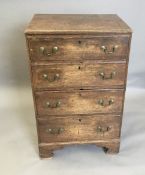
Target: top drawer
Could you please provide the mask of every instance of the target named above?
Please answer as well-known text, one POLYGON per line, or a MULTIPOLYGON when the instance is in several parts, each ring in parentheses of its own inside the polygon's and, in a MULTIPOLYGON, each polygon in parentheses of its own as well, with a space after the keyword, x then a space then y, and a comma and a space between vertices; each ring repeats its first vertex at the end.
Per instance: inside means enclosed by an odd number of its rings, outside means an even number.
POLYGON ((122 35, 114 36, 91 36, 87 37, 83 36, 49 36, 45 35, 41 36, 34 35, 36 36, 29 37, 28 41, 30 57, 32 61, 37 61, 41 60, 54 61, 69 60, 74 61, 72 60, 93 59, 107 59, 112 60, 117 59, 126 59, 127 56, 129 51, 129 36, 122 35))

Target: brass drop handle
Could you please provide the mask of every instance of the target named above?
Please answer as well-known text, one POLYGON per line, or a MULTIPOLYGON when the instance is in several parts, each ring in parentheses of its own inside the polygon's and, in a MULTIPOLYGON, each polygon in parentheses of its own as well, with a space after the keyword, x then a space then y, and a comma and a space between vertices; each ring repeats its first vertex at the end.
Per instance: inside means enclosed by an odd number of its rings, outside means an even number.
POLYGON ((111 72, 109 76, 104 72, 99 72, 99 75, 103 81, 104 80, 113 79, 116 74, 116 72, 114 71, 112 72, 111 72))
POLYGON ((46 104, 47 108, 56 108, 60 107, 61 103, 60 101, 52 102, 47 101, 46 104))
POLYGON ((58 73, 57 73, 52 76, 48 76, 48 74, 44 73, 42 76, 44 79, 50 81, 48 82, 52 82, 59 79, 60 78, 60 74, 58 73))
POLYGON ((113 54, 119 46, 117 45, 113 46, 111 50, 108 49, 107 46, 103 46, 105 45, 101 46, 101 48, 105 54, 113 54))
POLYGON ((52 134, 60 134, 64 132, 64 128, 60 127, 61 128, 47 128, 46 131, 47 133, 52 134))
POLYGON ((56 46, 52 47, 51 51, 48 51, 45 47, 41 46, 39 49, 41 54, 43 54, 45 56, 50 56, 58 52, 59 48, 56 46))
POLYGON ((114 99, 99 99, 98 102, 99 105, 103 107, 109 106, 113 104, 114 103, 114 99))
POLYGON ((96 131, 98 133, 104 133, 110 131, 111 127, 109 126, 97 126, 96 131))

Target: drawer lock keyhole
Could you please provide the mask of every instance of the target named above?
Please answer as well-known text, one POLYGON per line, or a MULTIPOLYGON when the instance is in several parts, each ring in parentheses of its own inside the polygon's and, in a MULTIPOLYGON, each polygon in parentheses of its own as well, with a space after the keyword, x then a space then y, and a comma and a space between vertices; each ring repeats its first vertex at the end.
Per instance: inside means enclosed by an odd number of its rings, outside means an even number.
POLYGON ((79 122, 81 122, 83 120, 79 118, 79 122))

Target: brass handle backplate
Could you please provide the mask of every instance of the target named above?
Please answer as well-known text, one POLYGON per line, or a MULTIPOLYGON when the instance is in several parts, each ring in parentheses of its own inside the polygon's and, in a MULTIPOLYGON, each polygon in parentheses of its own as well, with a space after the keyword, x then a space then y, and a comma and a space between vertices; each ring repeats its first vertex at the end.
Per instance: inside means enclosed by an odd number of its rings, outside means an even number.
POLYGON ((53 102, 47 101, 46 104, 47 108, 56 108, 60 107, 61 103, 60 101, 53 102))
POLYGON ((99 105, 103 107, 109 106, 113 104, 114 103, 114 99, 99 99, 98 102, 99 105))
POLYGON ((64 128, 60 127, 61 128, 47 128, 46 131, 47 133, 52 134, 60 134, 64 132, 64 128))
POLYGON ((113 54, 119 46, 118 45, 112 46, 112 48, 110 50, 106 47, 108 46, 103 46, 105 45, 101 46, 101 48, 105 54, 113 54))
POLYGON ((97 126, 96 131, 98 133, 104 133, 110 131, 111 127, 109 126, 97 126))
POLYGON ((41 46, 39 49, 41 54, 43 54, 45 56, 50 56, 58 52, 59 48, 56 46, 52 47, 52 48, 49 52, 45 47, 41 46))
POLYGON ((58 80, 60 78, 60 74, 59 73, 53 74, 55 75, 50 75, 50 76, 46 73, 45 73, 42 75, 43 79, 48 80, 50 82, 52 82, 58 80))
POLYGON ((109 76, 105 73, 103 72, 99 72, 99 76, 100 76, 102 80, 113 79, 116 74, 116 72, 114 71, 110 73, 109 76))

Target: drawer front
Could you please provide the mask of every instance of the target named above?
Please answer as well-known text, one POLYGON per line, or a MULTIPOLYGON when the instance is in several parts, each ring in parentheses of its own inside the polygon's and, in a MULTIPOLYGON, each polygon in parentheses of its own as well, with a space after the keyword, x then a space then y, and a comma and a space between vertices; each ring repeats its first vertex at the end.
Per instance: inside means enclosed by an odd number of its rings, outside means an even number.
POLYGON ((124 87, 125 83, 126 69, 126 64, 106 64, 108 63, 102 64, 91 63, 87 64, 83 63, 77 64, 59 64, 40 66, 33 66, 32 71, 33 77, 32 81, 33 81, 34 88, 39 89, 52 89, 73 88, 83 88, 96 87, 109 88, 120 87, 124 87))
POLYGON ((120 137, 120 132, 121 120, 119 116, 96 116, 92 115, 94 116, 79 116, 71 117, 73 116, 63 117, 57 118, 51 117, 47 119, 42 119, 38 120, 38 125, 39 141, 40 143, 57 142, 77 141, 82 140, 80 141, 93 140, 112 139, 116 139, 120 137))
POLYGON ((83 91, 79 90, 81 91, 64 92, 54 91, 46 91, 36 92, 35 94, 35 98, 37 109, 37 114, 40 115, 58 115, 79 114, 85 114, 104 113, 111 113, 115 112, 120 113, 122 110, 124 91, 122 90, 115 90, 109 91, 105 90, 95 91, 83 91))
POLYGON ((84 36, 79 38, 77 37, 68 37, 70 36, 64 37, 66 36, 60 37, 52 37, 46 36, 42 38, 29 38, 29 45, 30 57, 32 61, 45 60, 49 61, 66 60, 71 60, 92 59, 107 59, 111 60, 115 59, 119 59, 120 56, 125 59, 128 54, 129 46, 129 38, 128 36, 124 36, 118 35, 120 36, 102 37, 98 37, 94 36, 89 38, 84 38, 84 36))

